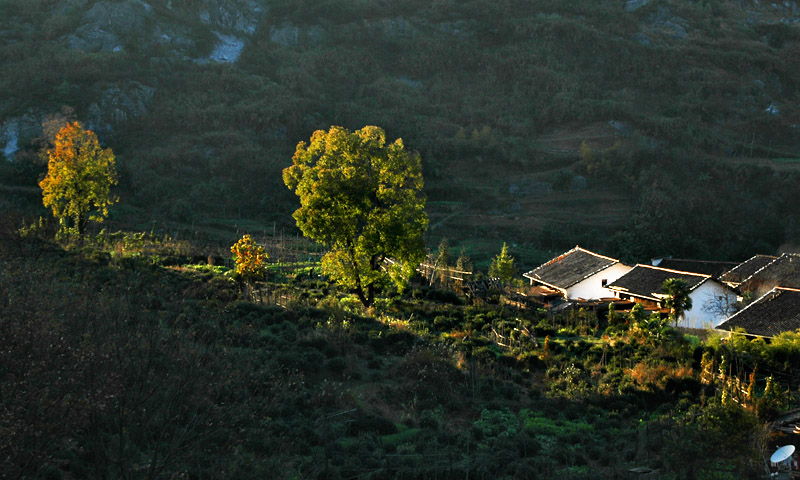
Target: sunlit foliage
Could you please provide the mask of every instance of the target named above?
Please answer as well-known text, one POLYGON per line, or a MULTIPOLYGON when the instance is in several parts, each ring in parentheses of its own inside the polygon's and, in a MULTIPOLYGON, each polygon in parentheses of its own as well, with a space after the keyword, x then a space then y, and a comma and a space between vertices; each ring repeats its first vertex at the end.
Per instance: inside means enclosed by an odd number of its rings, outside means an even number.
POLYGON ((309 143, 299 142, 293 158, 293 165, 283 171, 284 183, 300 197, 301 206, 293 215, 304 235, 330 247, 322 262, 324 272, 344 287, 352 289, 364 305, 372 305, 376 288, 388 277, 400 286, 424 257, 423 233, 429 221, 424 210, 425 200, 421 192, 423 183, 419 154, 406 152, 401 138, 387 145, 385 132, 380 127, 368 126, 354 132, 335 126, 328 131, 318 130, 312 136, 309 143), (391 258, 396 261, 389 265, 383 263, 391 258))
POLYGON ((249 283, 264 278, 266 271, 266 266, 265 261, 269 257, 264 248, 253 240, 250 235, 245 235, 231 247, 231 252, 234 256, 236 273, 245 281, 249 283))
POLYGON ((72 227, 82 235, 89 220, 100 222, 108 215, 108 207, 117 202, 116 196, 112 195, 110 189, 118 183, 114 155, 110 148, 102 148, 95 133, 86 129, 78 122, 71 122, 62 128, 56 135, 53 147, 47 150, 48 170, 46 177, 38 183, 42 189, 44 206, 51 208, 54 216, 60 219, 63 228, 70 218, 73 223, 72 227))
POLYGON ((515 273, 514 262, 514 258, 509 255, 507 244, 504 243, 500 254, 493 259, 489 269, 489 276, 496 277, 503 281, 507 282, 511 280, 515 273))

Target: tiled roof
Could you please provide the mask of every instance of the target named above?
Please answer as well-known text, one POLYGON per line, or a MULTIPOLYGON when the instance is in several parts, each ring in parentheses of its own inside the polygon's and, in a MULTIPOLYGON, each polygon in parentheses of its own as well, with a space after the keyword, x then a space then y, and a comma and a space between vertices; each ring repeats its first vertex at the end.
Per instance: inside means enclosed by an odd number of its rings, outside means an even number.
POLYGON ((767 255, 756 255, 734 267, 723 274, 720 278, 721 281, 731 283, 740 283, 776 259, 778 257, 767 255))
POLYGON ((748 334, 768 337, 772 337, 784 332, 800 329, 800 290, 776 287, 718 326, 718 329, 731 331, 737 328, 743 328, 748 334))
POLYGON ((674 278, 683 279, 687 284, 690 290, 693 290, 712 276, 661 268, 648 265, 638 264, 631 270, 609 285, 607 288, 631 294, 640 297, 645 297, 657 301, 662 293, 662 285, 667 279, 674 278))
POLYGON ((796 288, 800 288, 800 254, 784 253, 743 281, 739 287, 740 291, 761 292, 767 291, 777 286, 796 288))
POLYGON ((657 266, 662 268, 680 271, 710 275, 714 278, 719 278, 722 274, 739 265, 737 262, 714 261, 685 259, 680 259, 664 258, 657 266))
POLYGON ((525 277, 541 282, 554 287, 565 289, 574 285, 588 277, 620 262, 618 260, 600 255, 576 246, 575 248, 524 274, 525 277))

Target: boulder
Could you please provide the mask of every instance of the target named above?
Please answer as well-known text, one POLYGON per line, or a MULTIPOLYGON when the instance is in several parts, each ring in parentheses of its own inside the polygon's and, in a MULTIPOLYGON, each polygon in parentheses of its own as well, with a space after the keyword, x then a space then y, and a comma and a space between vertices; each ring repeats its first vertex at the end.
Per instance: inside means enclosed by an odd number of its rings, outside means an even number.
POLYGON ((228 35, 215 32, 215 34, 219 40, 207 60, 222 63, 232 63, 237 61, 245 45, 245 40, 234 35, 228 35))

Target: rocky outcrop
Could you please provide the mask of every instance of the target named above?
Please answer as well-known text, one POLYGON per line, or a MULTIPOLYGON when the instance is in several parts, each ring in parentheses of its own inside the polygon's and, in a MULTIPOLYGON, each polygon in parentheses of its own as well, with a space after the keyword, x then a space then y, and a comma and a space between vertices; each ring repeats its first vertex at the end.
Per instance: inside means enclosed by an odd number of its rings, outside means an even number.
POLYGON ((293 46, 308 45, 315 46, 324 42, 328 36, 326 31, 320 26, 316 25, 308 27, 300 27, 288 21, 270 28, 269 36, 270 42, 283 46, 293 46))
POLYGON ((127 40, 144 41, 146 19, 153 13, 153 7, 141 0, 124 0, 120 2, 103 1, 95 3, 82 17, 80 26, 75 33, 67 36, 67 42, 71 48, 92 52, 104 51, 111 52, 118 52, 124 50, 124 45, 127 40))
POLYGON ((217 30, 250 35, 254 33, 262 16, 267 12, 267 8, 256 1, 250 0, 206 0, 200 3, 197 13, 201 21, 217 30))
POLYGON ((210 61, 224 63, 232 63, 237 61, 245 45, 245 40, 234 35, 227 35, 216 32, 215 33, 218 39, 218 41, 213 50, 206 61, 210 61))
POLYGON ((0 147, 5 158, 9 161, 13 161, 15 155, 21 148, 42 135, 42 117, 33 113, 27 113, 17 117, 9 118, 0 125, 0 147))
POLYGON ((89 113, 87 119, 90 127, 102 135, 112 135, 115 126, 122 124, 135 117, 146 115, 151 101, 155 93, 155 88, 141 84, 133 80, 123 85, 115 84, 104 90, 98 102, 93 103, 89 108, 89 113))
POLYGON ((72 48, 91 52, 120 52, 133 44, 142 48, 147 48, 155 45, 165 47, 167 51, 184 58, 196 56, 192 27, 199 21, 209 27, 218 39, 212 53, 201 61, 233 62, 237 60, 245 42, 246 37, 254 33, 261 19, 268 9, 257 0, 200 0, 189 5, 182 4, 180 8, 168 0, 166 8, 174 14, 160 15, 146 0, 123 0, 119 1, 103 0, 92 5, 83 0, 63 0, 55 9, 55 14, 88 8, 81 17, 80 25, 74 32, 66 37, 67 44, 72 48))

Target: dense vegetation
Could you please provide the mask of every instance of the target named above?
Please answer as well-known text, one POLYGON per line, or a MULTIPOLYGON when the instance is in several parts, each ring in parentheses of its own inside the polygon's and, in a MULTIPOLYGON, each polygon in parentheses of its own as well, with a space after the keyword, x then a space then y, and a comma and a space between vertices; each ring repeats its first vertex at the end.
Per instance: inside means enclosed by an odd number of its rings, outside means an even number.
POLYGON ((208 253, 190 244, 148 234, 103 234, 66 249, 44 240, 52 235, 35 225, 20 232, 6 229, 0 239, 0 304, 2 405, 0 451, 7 478, 467 478, 509 477, 520 478, 625 478, 630 467, 661 468, 663 478, 751 478, 763 471, 762 455, 767 433, 762 423, 798 399, 768 385, 775 377, 787 387, 800 363, 800 343, 794 334, 782 337, 772 346, 738 337, 732 342, 701 342, 635 310, 626 316, 577 311, 561 316, 502 305, 499 291, 479 302, 469 302, 450 291, 432 289, 418 282, 403 293, 384 289, 369 310, 310 269, 271 268, 266 282, 244 291, 232 279, 232 262, 209 266, 208 253), (701 383, 702 372, 717 370, 746 377, 756 362, 751 408, 737 406, 722 383, 701 383))
MULTIPOLYGON (((294 228, 289 215, 296 205, 279 178, 297 142, 321 127, 379 125, 422 156, 431 225, 429 247, 447 236, 456 248, 464 246, 484 266, 503 241, 511 242, 521 267, 531 266, 578 243, 635 261, 657 254, 743 260, 756 252, 769 253, 798 239, 798 93, 796 72, 800 71, 800 31, 791 8, 763 2, 655 0, 632 12, 623 1, 501 0, 376 2, 263 0, 263 15, 247 17, 252 2, 224 2, 254 26, 247 35, 226 24, 213 24, 219 1, 150 0, 151 13, 127 16, 135 27, 118 32, 118 51, 85 51, 71 47, 71 37, 95 20, 86 13, 102 2, 71 0, 5 0, 0 7, 0 120, 33 117, 36 121, 72 106, 74 117, 91 125, 115 152, 121 172, 122 204, 111 212, 116 225, 146 229, 154 218, 168 232, 230 244, 238 227, 253 231, 294 228), (205 61, 219 40, 214 32, 239 35, 247 41, 236 64, 205 61)), ((0 205, 37 215, 41 209, 35 185, 43 171, 34 142, 21 144, 13 162, 0 165, 0 205)), ((104 2, 134 10, 135 2, 104 2)))

